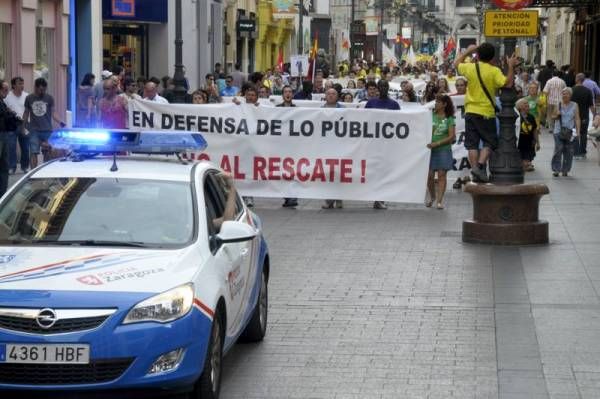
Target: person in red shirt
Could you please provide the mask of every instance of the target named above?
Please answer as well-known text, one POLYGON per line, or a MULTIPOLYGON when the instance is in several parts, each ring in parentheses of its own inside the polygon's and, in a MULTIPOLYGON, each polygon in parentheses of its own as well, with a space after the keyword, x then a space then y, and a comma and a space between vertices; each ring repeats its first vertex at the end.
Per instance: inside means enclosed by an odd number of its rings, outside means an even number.
POLYGON ((127 125, 128 111, 127 100, 118 95, 118 88, 115 83, 110 79, 104 80, 104 96, 100 101, 98 106, 100 114, 98 125, 102 127, 117 129, 126 129, 127 125))

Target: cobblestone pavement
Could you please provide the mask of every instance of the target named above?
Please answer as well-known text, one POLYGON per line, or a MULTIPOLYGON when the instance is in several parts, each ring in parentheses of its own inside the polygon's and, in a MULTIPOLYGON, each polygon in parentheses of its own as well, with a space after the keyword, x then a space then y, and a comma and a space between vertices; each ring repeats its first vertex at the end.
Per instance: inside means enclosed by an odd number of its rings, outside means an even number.
POLYGON ((268 337, 262 343, 237 345, 226 358, 222 398, 410 398, 591 399, 600 398, 600 312, 598 291, 600 287, 600 176, 594 148, 587 161, 575 161, 572 177, 552 178, 549 163, 553 145, 551 136, 546 135, 536 163, 537 171, 527 174, 527 182, 545 182, 552 192, 542 200, 541 217, 550 222, 551 245, 527 247, 493 247, 461 243, 461 221, 471 215, 471 201, 465 192, 449 192, 445 211, 414 205, 392 205, 388 211, 374 211, 369 203, 347 202, 343 210, 320 210, 321 201, 302 200, 298 210, 282 209, 280 200, 257 200, 257 213, 262 217, 272 256, 268 337))

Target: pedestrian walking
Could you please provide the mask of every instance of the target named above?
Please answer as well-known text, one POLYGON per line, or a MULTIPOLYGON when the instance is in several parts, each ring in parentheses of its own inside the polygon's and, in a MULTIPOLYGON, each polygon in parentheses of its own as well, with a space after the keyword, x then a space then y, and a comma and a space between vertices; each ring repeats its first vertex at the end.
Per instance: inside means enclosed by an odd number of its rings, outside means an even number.
POLYGON ((293 97, 293 99, 300 100, 312 100, 312 96, 313 86, 312 82, 308 80, 306 80, 302 82, 302 90, 296 93, 293 97))
POLYGON ((421 101, 422 104, 425 104, 435 100, 438 90, 437 86, 435 85, 437 84, 432 81, 428 81, 426 85, 424 91, 421 101))
POLYGON ((205 75, 205 85, 203 88, 209 95, 208 99, 209 103, 221 103, 221 97, 219 93, 218 85, 216 83, 215 76, 210 73, 205 75))
POLYGON ((63 128, 65 126, 64 122, 59 118, 55 111, 55 104, 54 99, 51 95, 47 94, 47 81, 43 78, 37 78, 34 83, 34 93, 28 95, 25 100, 25 110, 23 118, 25 128, 29 130, 30 142, 30 165, 32 169, 38 166, 38 154, 42 153, 44 162, 50 159, 51 149, 48 143, 53 127, 53 121, 63 128))
POLYGON ((554 124, 553 133, 555 144, 554 152, 551 163, 554 177, 558 177, 560 172, 564 176, 568 176, 572 166, 573 152, 573 144, 580 132, 580 120, 578 107, 577 103, 571 101, 572 95, 572 89, 565 87, 561 93, 561 100, 553 116, 554 124))
POLYGON ((125 78, 123 82, 124 88, 125 86, 125 91, 119 95, 121 96, 121 97, 128 101, 133 100, 141 100, 142 98, 138 93, 138 85, 136 81, 131 78, 125 78))
POLYGON ((165 104, 169 103, 166 99, 158 94, 157 89, 157 84, 151 81, 150 81, 145 84, 144 89, 144 100, 165 104))
POLYGON ((556 113, 556 111, 561 101, 561 94, 563 89, 567 87, 565 82, 559 77, 560 71, 556 70, 553 70, 551 79, 549 79, 543 87, 543 92, 546 96, 547 108, 547 125, 550 132, 552 132, 554 128, 554 121, 553 117, 556 113))
MULTIPOLYGON (((583 83, 583 85, 592 91, 593 95, 594 103, 594 108, 596 105, 596 100, 600 100, 600 88, 597 83, 593 80, 591 79, 592 73, 591 75, 591 71, 585 71, 584 73, 586 78, 585 79, 583 83)), ((596 112, 594 112, 595 116, 596 112)))
POLYGON ((456 92, 448 95, 452 96, 460 95, 464 95, 466 94, 467 84, 467 80, 461 77, 460 77, 455 80, 455 86, 456 92))
POLYGON ((543 89, 548 81, 551 79, 555 70, 555 65, 553 61, 552 60, 548 60, 547 59, 546 64, 538 74, 537 77, 538 82, 540 83, 540 87, 543 89))
MULTIPOLYGON (((338 91, 333 88, 328 88, 325 93, 325 104, 323 104, 322 108, 344 108, 338 101, 338 91)), ((336 208, 340 209, 343 208, 343 201, 341 200, 327 199, 321 209, 331 209, 336 208)))
POLYGON ((107 128, 120 129, 127 129, 128 106, 127 100, 123 97, 117 94, 117 86, 114 81, 109 79, 104 81, 104 90, 105 94, 98 104, 99 114, 99 126, 107 128))
POLYGON ((242 85, 246 82, 247 78, 247 74, 246 74, 241 71, 241 65, 239 62, 235 64, 235 69, 231 74, 233 81, 233 85, 237 87, 242 87, 242 85))
POLYGON ((517 101, 516 106, 520 118, 518 144, 517 146, 521 157, 523 171, 526 172, 535 170, 532 162, 535 157, 537 151, 539 151, 539 146, 538 127, 535 116, 530 111, 528 99, 522 98, 517 101))
POLYGON ((437 81, 437 92, 441 94, 448 94, 450 93, 450 89, 448 81, 446 78, 439 78, 437 81))
POLYGON ((8 187, 9 164, 8 157, 8 144, 7 139, 9 131, 15 131, 18 123, 17 115, 8 106, 4 101, 8 95, 9 91, 9 87, 8 83, 0 78, 0 197, 4 195, 8 187))
POLYGON ((95 96, 94 91, 95 79, 95 75, 91 73, 86 73, 83 78, 80 85, 77 90, 76 99, 77 103, 76 126, 83 127, 94 127, 95 96))
POLYGON ((94 99, 94 104, 98 105, 99 100, 104 96, 103 81, 112 77, 112 72, 106 69, 104 69, 101 73, 101 80, 95 83, 93 87, 94 99))
POLYGON ((220 96, 232 97, 236 96, 239 92, 240 91, 239 87, 234 86, 233 83, 233 77, 229 75, 225 78, 225 86, 220 92, 220 96))
MULTIPOLYGON (((389 83, 385 80, 380 80, 377 84, 378 97, 370 99, 365 106, 366 109, 379 109, 396 110, 400 110, 400 106, 396 100, 389 98, 389 83)), ((374 201, 373 206, 374 209, 383 210, 388 209, 384 201, 374 201)))
MULTIPOLYGON (((260 105, 258 98, 258 92, 254 85, 250 85, 245 89, 244 93, 245 103, 248 105, 253 105, 257 107, 260 105)), ((250 208, 254 208, 254 197, 250 196, 243 196, 244 203, 250 208)), ((238 105, 241 105, 242 103, 239 99, 234 97, 233 102, 238 105)))
POLYGON ((513 87, 514 69, 517 63, 517 58, 514 53, 507 61, 508 71, 507 77, 503 75, 499 68, 490 63, 495 55, 494 46, 488 43, 482 43, 479 47, 472 45, 455 60, 454 64, 460 75, 465 76, 469 83, 467 87, 465 102, 465 146, 468 151, 469 161, 472 167, 471 171, 474 182, 488 182, 487 167, 487 162, 491 153, 497 146, 498 141, 496 123, 496 103, 494 99, 497 91, 502 87, 513 87), (476 52, 478 56, 478 61, 474 63, 465 63, 465 58, 476 52), (483 141, 483 149, 479 149, 480 141, 483 141))
MULTIPOLYGON (((294 96, 292 86, 287 85, 282 88, 282 96, 283 102, 275 107, 297 107, 293 102, 294 96)), ((295 208, 298 204, 298 198, 284 198, 284 203, 281 205, 284 207, 288 207, 295 208)))
POLYGON ((589 115, 594 113, 594 97, 592 91, 582 84, 585 80, 585 75, 582 73, 578 73, 575 78, 575 84, 572 89, 572 96, 571 100, 577 104, 581 121, 581 126, 578 138, 573 144, 574 148, 574 159, 585 159, 587 155, 587 140, 589 121, 590 123, 589 115))
POLYGON ((431 207, 435 200, 437 209, 444 209, 443 200, 445 194, 447 183, 447 171, 453 169, 453 159, 451 146, 456 137, 455 124, 455 109, 451 98, 446 94, 437 94, 432 117, 433 126, 431 142, 427 146, 431 151, 430 164, 427 183, 428 192, 429 196, 425 203, 426 207, 431 207), (434 181, 437 173, 437 185, 434 181))
POLYGON ((376 83, 372 81, 368 81, 366 84, 366 94, 361 101, 362 102, 367 102, 373 99, 377 99, 379 94, 378 92, 377 83, 376 83))
POLYGON ((15 113, 17 120, 16 129, 13 131, 9 131, 7 136, 9 156, 9 169, 11 174, 16 173, 17 159, 17 142, 20 150, 20 157, 19 162, 22 172, 26 173, 29 169, 29 165, 30 161, 29 156, 29 136, 27 131, 24 126, 22 117, 25 111, 25 99, 30 94, 24 91, 24 80, 20 77, 15 77, 11 79, 11 85, 12 89, 4 100, 7 106, 15 113))
POLYGON ((204 90, 198 90, 192 93, 192 104, 207 104, 208 102, 208 93, 204 90))
POLYGON ((535 117, 538 131, 540 130, 541 122, 545 120, 546 112, 546 97, 539 94, 539 85, 535 80, 528 85, 527 92, 527 96, 523 97, 528 103, 529 109, 529 113, 535 117))

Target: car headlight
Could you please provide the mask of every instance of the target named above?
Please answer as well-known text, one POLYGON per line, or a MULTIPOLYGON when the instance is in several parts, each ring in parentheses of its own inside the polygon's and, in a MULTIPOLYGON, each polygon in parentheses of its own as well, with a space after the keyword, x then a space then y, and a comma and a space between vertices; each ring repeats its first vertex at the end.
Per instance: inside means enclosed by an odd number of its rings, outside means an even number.
POLYGON ((190 310, 193 304, 194 294, 192 283, 180 286, 145 300, 139 303, 128 313, 123 322, 125 324, 153 321, 154 322, 165 323, 173 321, 186 315, 190 310))

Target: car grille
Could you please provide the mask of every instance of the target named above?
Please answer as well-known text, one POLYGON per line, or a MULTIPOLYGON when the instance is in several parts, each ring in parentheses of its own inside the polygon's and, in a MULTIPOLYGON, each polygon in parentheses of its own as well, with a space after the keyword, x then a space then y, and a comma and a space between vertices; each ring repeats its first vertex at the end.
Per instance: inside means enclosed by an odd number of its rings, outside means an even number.
POLYGON ((58 320, 51 328, 47 329, 40 327, 34 319, 17 317, 13 316, 0 315, 0 328, 21 332, 40 334, 52 334, 72 332, 94 329, 99 326, 109 317, 108 315, 92 317, 86 317, 71 319, 66 319, 58 320))
POLYGON ((111 381, 120 377, 132 363, 133 358, 123 358, 119 359, 111 359, 93 361, 88 364, 22 364, 0 363, 0 384, 46 385, 66 385, 99 383, 111 381))

